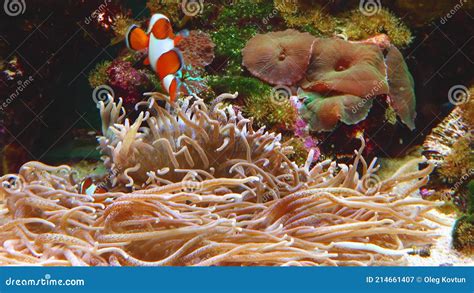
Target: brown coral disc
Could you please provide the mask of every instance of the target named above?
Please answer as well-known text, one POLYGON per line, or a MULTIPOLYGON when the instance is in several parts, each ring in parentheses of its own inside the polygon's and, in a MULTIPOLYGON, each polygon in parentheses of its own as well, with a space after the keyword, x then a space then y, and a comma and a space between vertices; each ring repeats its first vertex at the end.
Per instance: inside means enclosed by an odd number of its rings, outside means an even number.
POLYGON ((360 97, 372 97, 383 94, 387 94, 389 90, 385 75, 385 66, 382 52, 376 45, 357 43, 353 43, 337 38, 330 39, 319 39, 314 43, 312 57, 305 80, 302 83, 302 87, 306 90, 322 93, 335 92, 353 95, 360 97))
POLYGON ((414 81, 409 71, 406 63, 400 51, 396 47, 392 45, 388 50, 386 58, 387 71, 389 87, 390 87, 389 94, 392 106, 403 123, 412 130, 416 127, 414 122, 416 115, 415 109, 416 105, 416 102, 414 90, 414 81))
POLYGON ((302 33, 291 29, 283 31, 273 32, 265 34, 258 34, 249 40, 242 52, 243 58, 243 65, 255 76, 270 84, 279 85, 294 85, 303 78, 310 62, 312 47, 316 38, 308 33, 302 33))
POLYGON ((308 122, 310 130, 315 131, 333 131, 339 121, 340 121, 348 125, 354 125, 366 118, 372 106, 372 99, 365 99, 351 95, 342 95, 327 97, 322 96, 315 93, 299 91, 298 95, 304 98, 304 104, 300 111, 303 119, 304 119, 308 122))
POLYGON ((186 65, 190 65, 195 68, 201 68, 206 66, 210 64, 214 59, 214 49, 215 45, 212 40, 209 34, 206 33, 199 30, 191 30, 188 36, 182 39, 177 46, 182 53, 184 61, 186 65))

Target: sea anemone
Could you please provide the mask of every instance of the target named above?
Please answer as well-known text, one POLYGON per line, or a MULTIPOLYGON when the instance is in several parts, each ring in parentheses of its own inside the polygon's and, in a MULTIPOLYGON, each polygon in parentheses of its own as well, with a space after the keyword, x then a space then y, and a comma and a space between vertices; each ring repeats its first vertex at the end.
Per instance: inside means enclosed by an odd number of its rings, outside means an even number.
POLYGON ((302 33, 291 29, 263 34, 258 34, 249 40, 242 52, 243 58, 243 65, 255 76, 271 84, 278 85, 294 85, 303 78, 310 61, 313 44, 316 39, 308 33, 302 33))
POLYGON ((201 99, 185 99, 181 106, 168 104, 166 111, 157 105, 157 100, 169 98, 153 93, 148 102, 139 104, 148 108, 132 125, 126 118, 119 104, 99 102, 105 136, 99 139, 106 158, 105 163, 116 186, 106 193, 91 196, 78 193, 80 181, 69 166, 50 166, 37 162, 29 162, 21 167, 18 174, 9 174, 0 178, 0 192, 5 198, 0 238, 0 263, 4 265, 114 265, 141 266, 186 265, 204 266, 217 265, 334 265, 390 265, 403 263, 403 257, 417 252, 415 248, 433 243, 438 224, 446 224, 429 212, 441 203, 424 200, 412 194, 426 182, 433 166, 429 164, 422 170, 408 171, 424 160, 417 159, 409 162, 389 178, 381 180, 376 176, 377 166, 374 159, 369 165, 361 155, 365 145, 363 140, 352 165, 339 164, 329 160, 314 164, 312 150, 304 164, 298 165, 289 160, 285 148, 278 143, 279 135, 252 130, 251 122, 229 107, 224 109, 219 103, 208 109, 201 99), (121 192, 120 182, 137 187, 130 192, 121 192), (137 184, 145 180, 149 183, 142 189, 137 184))
MULTIPOLYGON (((248 191, 250 197, 271 189, 279 197, 290 192, 301 184, 296 166, 285 157, 292 149, 280 144, 281 135, 265 132, 263 128, 254 131, 252 121, 235 112, 231 106, 222 109, 216 106, 210 109, 200 98, 194 101, 192 97, 185 98, 181 106, 167 104, 167 110, 158 106, 157 101, 166 97, 154 92, 148 101, 137 106, 147 106, 147 111, 141 113, 135 122, 131 123, 125 116, 125 111, 121 106, 121 100, 117 103, 100 104, 103 136, 99 137, 100 149, 104 156, 105 165, 110 171, 111 175, 110 179, 114 186, 120 184, 135 188, 142 188, 146 186, 168 184, 192 177, 198 180, 213 178, 241 178, 260 175, 262 180, 254 183, 248 191)), ((236 98, 236 95, 226 95, 216 98, 216 103, 224 98, 236 98)))
MULTIPOLYGON (((342 266, 391 265, 402 264, 406 255, 420 252, 419 248, 431 244, 436 236, 436 223, 445 224, 429 211, 440 204, 412 196, 413 192, 426 183, 432 165, 418 171, 406 172, 421 161, 416 160, 403 167, 390 178, 373 184, 377 168, 374 161, 369 166, 361 156, 363 145, 357 153, 352 166, 326 161, 312 166, 308 163, 298 168, 297 174, 306 182, 282 198, 266 193, 267 199, 264 204, 245 199, 245 186, 273 174, 261 171, 255 176, 236 178, 211 178, 203 169, 198 173, 206 178, 197 184, 189 178, 127 193, 113 192, 91 196, 80 194, 73 170, 67 166, 54 167, 35 162, 26 163, 17 174, 9 174, 0 178, 0 192, 5 196, 4 221, 0 229, 0 261, 2 265, 88 266, 111 265, 142 266, 185 265, 204 266, 217 265, 312 266, 319 265, 342 266), (400 189, 402 183, 408 183, 406 188, 400 189)), ((196 132, 200 125, 188 122, 180 125, 180 129, 191 128, 196 132)), ((221 109, 217 111, 223 120, 228 119, 221 109)), ((420 251, 424 254, 430 251, 424 248, 420 251)), ((196 107, 203 109, 198 100, 196 107)), ((147 133, 144 130, 139 140, 147 133)))

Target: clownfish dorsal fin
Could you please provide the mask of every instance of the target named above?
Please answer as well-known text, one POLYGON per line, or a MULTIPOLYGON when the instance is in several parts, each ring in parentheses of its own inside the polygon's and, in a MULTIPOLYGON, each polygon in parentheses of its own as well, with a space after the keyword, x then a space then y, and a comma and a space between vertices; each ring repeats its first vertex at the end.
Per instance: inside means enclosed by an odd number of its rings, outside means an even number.
POLYGON ((142 29, 135 25, 132 25, 128 30, 126 36, 126 43, 128 48, 132 50, 139 51, 147 49, 149 45, 149 36, 142 29))
POLYGON ((143 62, 144 65, 150 65, 150 62, 149 57, 146 57, 143 62))

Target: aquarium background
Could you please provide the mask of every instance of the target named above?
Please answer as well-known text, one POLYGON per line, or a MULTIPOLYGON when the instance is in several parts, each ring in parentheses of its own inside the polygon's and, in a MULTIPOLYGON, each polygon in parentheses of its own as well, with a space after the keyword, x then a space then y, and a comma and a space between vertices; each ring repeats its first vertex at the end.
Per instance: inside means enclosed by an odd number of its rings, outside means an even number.
MULTIPOLYGON (((97 102, 103 100, 96 94, 105 87, 112 90, 113 98, 123 98, 123 105, 132 121, 140 115, 135 106, 146 99, 143 92, 159 92, 167 94, 155 73, 143 61, 146 54, 133 52, 126 47, 125 39, 129 25, 136 24, 144 28, 154 12, 168 15, 175 33, 189 36, 178 48, 183 51, 187 66, 183 72, 180 99, 189 94, 195 94, 212 106, 219 94, 239 92, 238 97, 225 102, 253 120, 256 129, 264 125, 268 131, 282 133, 282 141, 293 147, 294 152, 288 157, 297 164, 304 165, 309 152, 316 154, 313 164, 329 160, 350 164, 356 156, 353 151, 360 148, 360 138, 365 141, 364 156, 369 163, 375 156, 381 159, 381 182, 404 163, 423 155, 437 165, 428 184, 416 189, 423 199, 446 201, 437 211, 459 221, 453 227, 442 231, 450 237, 445 244, 470 253, 474 246, 473 193, 472 108, 474 33, 474 3, 470 1, 410 1, 402 0, 345 1, 265 0, 179 1, 49 0, 5 1, 0 13, 0 175, 16 173, 25 162, 38 161, 51 165, 67 164, 76 168, 82 179, 87 175, 102 176, 108 171, 102 160, 97 137, 103 134, 97 102), (351 57, 354 64, 365 64, 357 45, 373 42, 385 51, 392 47, 402 55, 393 63, 406 65, 406 70, 397 76, 405 83, 399 88, 408 87, 412 77, 416 107, 411 116, 415 119, 413 127, 405 121, 384 92, 368 107, 365 119, 351 120, 350 109, 326 118, 334 108, 325 109, 308 106, 315 99, 338 96, 337 90, 325 88, 311 99, 297 92, 304 85, 297 82, 282 84, 271 80, 290 78, 298 70, 290 67, 280 76, 276 73, 260 75, 254 71, 250 59, 258 59, 265 52, 260 47, 265 39, 251 43, 252 38, 288 30, 290 37, 300 33, 302 38, 287 47, 291 49, 305 42, 305 37, 321 40, 311 48, 329 48, 321 59, 330 62, 337 51, 351 57), (330 44, 329 39, 341 40, 345 45, 330 44), (318 127, 327 122, 325 130, 318 127)), ((321 91, 316 78, 309 81, 315 92, 321 91)), ((360 85, 348 85, 348 94, 355 94, 360 85)), ((310 79, 308 71, 302 71, 301 76, 310 79)))

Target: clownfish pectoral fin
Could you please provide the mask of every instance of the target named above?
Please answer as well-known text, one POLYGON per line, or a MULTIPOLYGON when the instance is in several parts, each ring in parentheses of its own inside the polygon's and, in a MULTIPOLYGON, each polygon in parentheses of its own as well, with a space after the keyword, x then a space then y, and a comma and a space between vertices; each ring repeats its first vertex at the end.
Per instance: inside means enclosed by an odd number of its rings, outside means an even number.
POLYGON ((149 57, 146 57, 143 62, 144 65, 150 65, 150 62, 149 57))
POLYGON ((97 186, 95 192, 95 194, 102 194, 107 193, 108 190, 107 189, 103 187, 97 186))
POLYGON ((184 37, 182 35, 178 35, 174 38, 173 42, 174 40, 174 46, 180 45, 179 44, 182 40, 184 37))
POLYGON ((135 25, 132 25, 128 30, 126 36, 126 43, 128 48, 136 51, 140 51, 145 49, 148 48, 149 42, 149 36, 142 29, 135 25))

